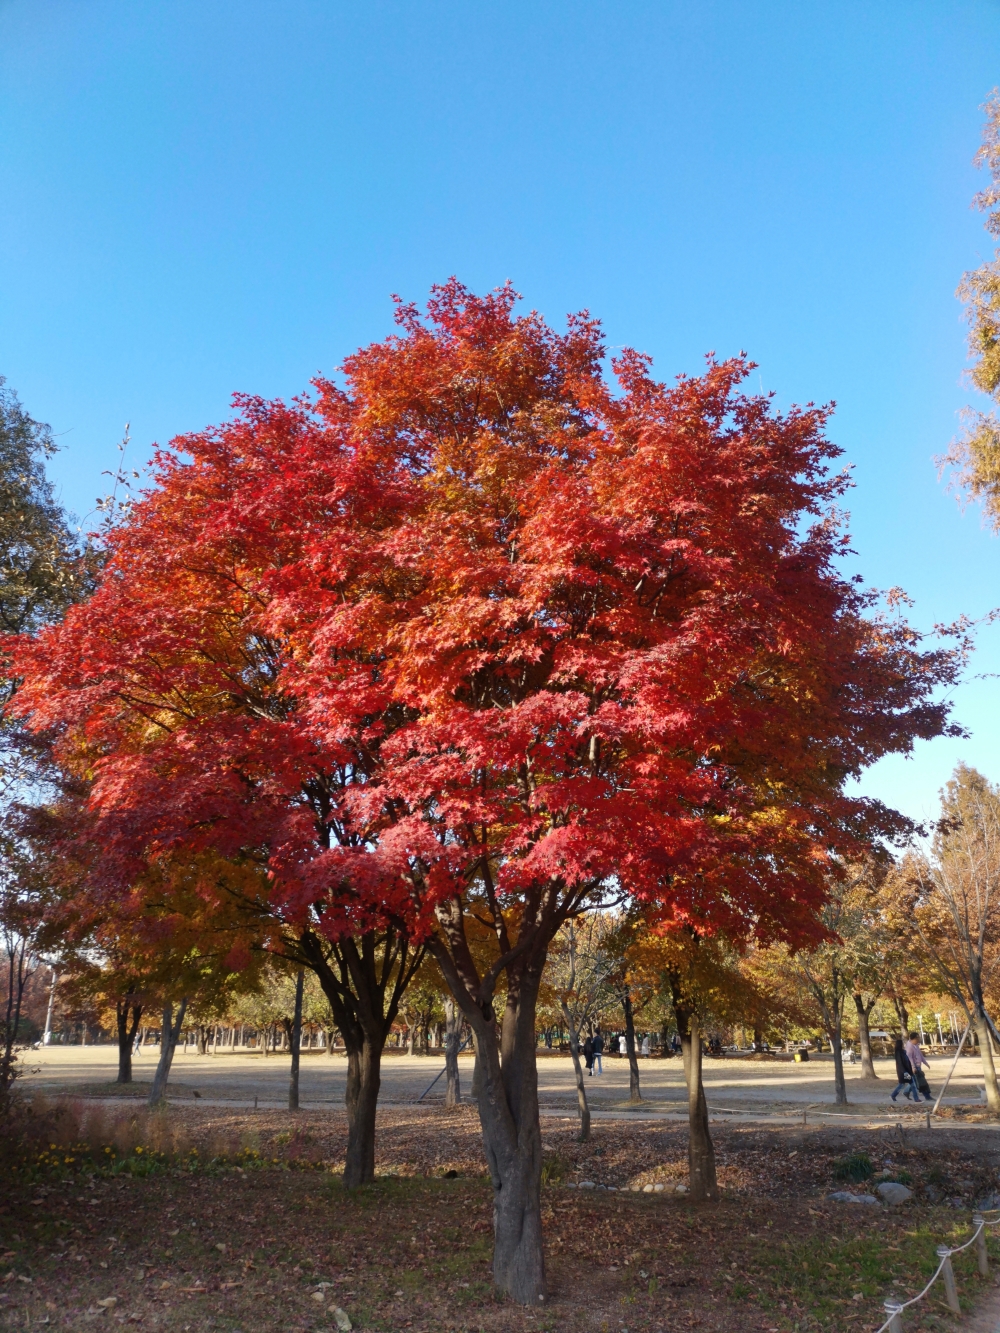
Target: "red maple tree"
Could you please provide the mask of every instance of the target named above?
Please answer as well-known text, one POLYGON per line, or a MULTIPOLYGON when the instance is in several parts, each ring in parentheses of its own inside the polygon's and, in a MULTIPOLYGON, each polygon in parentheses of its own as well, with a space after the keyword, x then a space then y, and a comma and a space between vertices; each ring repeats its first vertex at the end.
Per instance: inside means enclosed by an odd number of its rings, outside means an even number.
POLYGON ((872 599, 836 570, 845 540, 830 509, 846 482, 830 472, 824 408, 776 413, 768 399, 740 392, 750 364, 739 358, 667 387, 652 380, 646 358, 628 351, 615 361, 616 389, 603 379, 600 328, 581 315, 559 336, 536 313, 517 317, 509 287, 479 299, 454 281, 432 293, 426 316, 400 305, 400 333, 346 360, 343 386, 321 380, 314 400, 289 407, 244 400, 233 424, 183 441, 160 461, 156 488, 115 537, 108 571, 93 601, 15 652, 24 684, 17 706, 36 726, 58 728, 64 761, 90 764, 110 865, 121 879, 133 863, 196 845, 267 866, 269 904, 305 938, 343 942, 386 927, 431 949, 475 1035, 481 1087, 479 1106, 495 1197, 495 1281, 529 1304, 546 1297, 540 1215, 541 1156, 535 1063, 535 1004, 550 939, 568 918, 596 905, 632 900, 673 928, 800 942, 815 933, 830 864, 902 825, 879 804, 845 795, 845 783, 876 759, 945 729, 946 712, 933 693, 956 669, 948 653, 925 651, 902 621, 878 617, 872 599), (472 919, 496 941, 488 966, 467 939, 472 919))

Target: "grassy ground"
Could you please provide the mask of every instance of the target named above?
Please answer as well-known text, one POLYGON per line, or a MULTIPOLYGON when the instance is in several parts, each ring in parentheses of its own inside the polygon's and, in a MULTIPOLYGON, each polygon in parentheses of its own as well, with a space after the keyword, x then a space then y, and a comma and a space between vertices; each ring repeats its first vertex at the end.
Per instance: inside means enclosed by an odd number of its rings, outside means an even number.
MULTIPOLYGON (((336 1176, 344 1139, 343 1116, 229 1115, 193 1108, 160 1117, 90 1111, 72 1108, 56 1149, 44 1145, 30 1169, 4 1188, 0 1210, 0 1325, 81 1329, 99 1321, 181 1332, 334 1329, 336 1306, 347 1312, 355 1328, 390 1331, 618 1333, 642 1330, 874 1330, 882 1321, 882 1300, 916 1292, 936 1265, 935 1246, 967 1239, 972 1201, 997 1185, 996 1165, 983 1132, 933 1131, 926 1144, 842 1129, 775 1131, 720 1128, 716 1140, 724 1198, 715 1206, 695 1207, 674 1193, 634 1193, 629 1187, 684 1180, 685 1136, 674 1127, 600 1124, 590 1145, 577 1145, 571 1121, 546 1123, 545 1223, 551 1298, 547 1308, 529 1312, 499 1301, 490 1285, 490 1195, 472 1112, 385 1111, 380 1119, 378 1181, 351 1196, 336 1176), (827 1202, 838 1164, 852 1148, 911 1185, 915 1198, 897 1210, 827 1202), (567 1188, 585 1180, 618 1190, 567 1188)), ((955 1264, 964 1301, 976 1300, 983 1287, 968 1251, 955 1264)), ((927 1304, 907 1320, 907 1333, 948 1322, 941 1305, 927 1304)))

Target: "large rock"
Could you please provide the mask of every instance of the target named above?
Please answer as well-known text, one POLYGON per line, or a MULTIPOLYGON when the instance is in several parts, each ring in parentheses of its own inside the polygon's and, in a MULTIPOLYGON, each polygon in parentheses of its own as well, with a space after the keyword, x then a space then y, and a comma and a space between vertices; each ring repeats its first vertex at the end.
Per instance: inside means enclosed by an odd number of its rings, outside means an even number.
POLYGON ((879 1199, 873 1195, 863 1194, 855 1194, 845 1191, 837 1191, 828 1195, 827 1199, 831 1201, 856 1204, 879 1205, 879 1199))
POLYGON ((901 1204, 912 1198, 912 1191, 897 1182, 886 1181, 876 1186, 876 1192, 886 1204, 893 1205, 901 1204))

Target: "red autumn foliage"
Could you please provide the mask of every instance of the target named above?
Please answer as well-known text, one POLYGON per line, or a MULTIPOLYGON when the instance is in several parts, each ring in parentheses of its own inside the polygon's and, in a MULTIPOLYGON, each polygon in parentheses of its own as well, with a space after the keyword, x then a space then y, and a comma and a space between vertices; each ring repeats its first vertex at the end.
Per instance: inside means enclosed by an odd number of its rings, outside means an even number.
POLYGON ((533 1071, 535 996, 549 941, 566 917, 614 896, 631 897, 669 925, 800 943, 814 934, 832 861, 902 827, 893 813, 844 789, 866 765, 945 729, 946 710, 932 695, 956 667, 948 653, 925 651, 904 622, 877 617, 873 600, 836 569, 846 542, 831 508, 847 482, 827 469, 838 451, 825 437, 826 409, 775 411, 769 400, 740 391, 751 364, 736 358, 668 387, 653 381, 647 359, 629 351, 614 361, 617 389, 603 380, 600 328, 581 315, 559 336, 537 314, 516 317, 510 288, 477 299, 454 281, 434 292, 425 317, 400 305, 400 333, 347 359, 342 384, 318 381, 314 398, 290 406, 242 398, 237 419, 159 454, 154 488, 111 539, 110 562, 97 594, 58 625, 17 646, 18 709, 35 727, 55 730, 63 763, 87 767, 104 854, 104 891, 120 891, 150 859, 205 850, 266 865, 271 907, 333 939, 388 922, 429 944, 475 1031, 486 1095, 479 1100, 497 1199, 497 1282, 528 1302, 544 1296, 538 1201, 539 1152, 533 1071), (471 914, 487 921, 497 941, 493 965, 480 968, 464 934, 471 914), (506 980, 502 1033, 497 1034, 491 1001, 500 975, 506 980))

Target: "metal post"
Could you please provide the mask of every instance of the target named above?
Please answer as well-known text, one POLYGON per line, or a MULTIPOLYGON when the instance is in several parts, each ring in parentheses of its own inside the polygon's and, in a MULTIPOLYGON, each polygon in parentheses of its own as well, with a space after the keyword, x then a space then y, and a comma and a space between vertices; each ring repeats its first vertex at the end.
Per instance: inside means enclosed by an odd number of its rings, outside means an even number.
POLYGON ((974 1214, 972 1220, 974 1226, 978 1229, 975 1243, 977 1254, 979 1274, 984 1277, 988 1276, 989 1270, 984 1218, 979 1214, 974 1214))
POLYGON ((887 1333, 903 1333, 901 1318, 901 1314, 902 1306, 894 1301, 886 1300, 884 1303, 884 1308, 889 1318, 887 1325, 887 1333))
POLYGON ((942 1246, 937 1249, 938 1257, 943 1260, 941 1272, 944 1280, 947 1305, 955 1313, 960 1315, 961 1311, 953 1269, 950 1258, 951 1250, 947 1247, 942 1246))
POLYGON ((967 1024, 957 1048, 955 1054, 952 1064, 944 1083, 932 1108, 931 1114, 936 1114, 945 1092, 953 1075, 966 1039, 969 1033, 971 1025, 971 1020, 967 1024))

